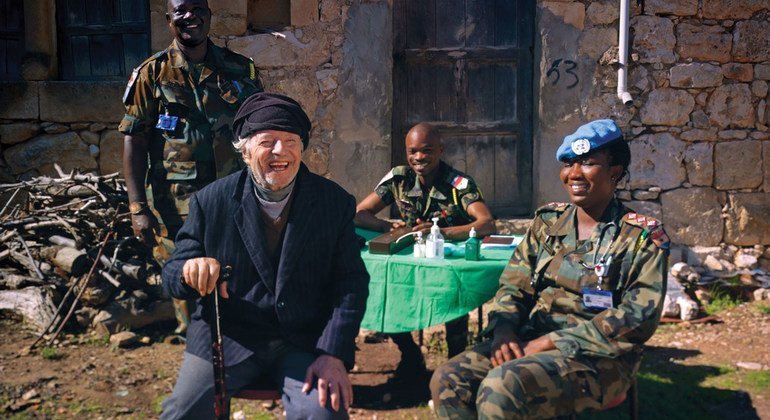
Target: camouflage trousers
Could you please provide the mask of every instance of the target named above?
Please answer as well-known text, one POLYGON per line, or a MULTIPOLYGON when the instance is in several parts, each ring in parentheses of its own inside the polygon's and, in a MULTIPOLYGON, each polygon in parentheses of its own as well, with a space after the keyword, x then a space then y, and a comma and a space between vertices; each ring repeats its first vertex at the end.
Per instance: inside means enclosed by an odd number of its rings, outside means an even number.
POLYGON ((495 419, 550 418, 590 410, 602 409, 629 389, 638 368, 639 355, 614 359, 581 357, 567 358, 558 350, 547 351, 510 361, 498 367, 493 367, 489 358, 491 342, 487 341, 479 344, 473 349, 453 358, 435 371, 430 383, 431 392, 436 413, 440 419, 495 419))
MULTIPOLYGON (((152 250, 154 258, 161 267, 167 262, 175 248, 174 237, 179 227, 173 229, 173 237, 166 225, 160 225, 160 233, 155 235, 155 245, 152 250)), ((172 298, 172 300, 178 325, 174 332, 181 335, 185 334, 190 322, 190 315, 194 310, 195 300, 184 300, 172 298)))

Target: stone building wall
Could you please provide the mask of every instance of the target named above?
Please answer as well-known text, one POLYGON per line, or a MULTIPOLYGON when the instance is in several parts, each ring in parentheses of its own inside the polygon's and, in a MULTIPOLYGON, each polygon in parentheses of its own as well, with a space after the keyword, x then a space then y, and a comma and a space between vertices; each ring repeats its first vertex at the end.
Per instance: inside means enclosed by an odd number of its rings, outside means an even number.
POLYGON ((662 219, 673 242, 696 247, 689 257, 702 258, 710 251, 758 245, 752 252, 763 257, 764 268, 770 267, 770 254, 761 246, 770 244, 770 111, 767 104, 770 75, 770 3, 758 0, 650 0, 643 2, 643 9, 632 0, 629 90, 635 99, 632 107, 624 107, 616 97, 617 77, 618 1, 547 1, 539 3, 539 26, 538 49, 540 54, 539 113, 535 140, 537 202, 552 201, 555 190, 564 198, 557 174, 559 167, 553 156, 562 138, 579 124, 590 119, 609 117, 617 120, 631 145, 632 157, 630 176, 618 195, 634 209, 662 219), (556 71, 562 72, 557 82, 556 71))
MULTIPOLYGON (((641 6, 632 0, 629 88, 635 100, 632 107, 624 107, 615 96, 619 1, 560 1, 538 1, 535 54, 536 76, 532 96, 536 103, 534 167, 535 203, 565 199, 554 154, 563 137, 587 120, 606 117, 616 118, 630 142, 634 163, 620 196, 641 212, 662 218, 675 243, 707 247, 770 245, 770 107, 767 103, 770 77, 770 12, 765 0, 647 0, 641 6)), ((313 121, 312 141, 303 159, 313 171, 337 181, 359 199, 366 195, 390 166, 392 86, 392 15, 389 0, 292 0, 290 27, 273 33, 255 28, 252 1, 209 0, 213 12, 212 40, 254 59, 268 89, 298 98, 313 121)), ((121 169, 122 138, 115 130, 122 113, 120 99, 125 82, 57 82, 55 72, 55 28, 29 35, 36 53, 50 56, 25 74, 25 82, 0 84, 0 152, 0 181, 52 172, 52 163, 109 173, 121 169)), ((163 49, 170 40, 164 19, 164 0, 151 0, 152 49, 163 49)), ((32 18, 51 21, 50 10, 39 5, 53 0, 33 0, 27 14, 45 14, 32 18)))

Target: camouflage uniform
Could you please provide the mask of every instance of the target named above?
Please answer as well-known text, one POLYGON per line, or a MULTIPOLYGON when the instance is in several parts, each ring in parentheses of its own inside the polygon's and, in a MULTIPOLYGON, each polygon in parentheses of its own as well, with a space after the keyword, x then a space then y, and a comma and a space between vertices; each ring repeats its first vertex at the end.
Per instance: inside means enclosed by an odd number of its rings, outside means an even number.
POLYGON ((409 226, 415 226, 417 218, 430 222, 433 217, 439 217, 439 223, 441 227, 466 225, 474 221, 467 213, 468 206, 474 202, 482 200, 482 195, 472 178, 454 169, 442 161, 439 165, 434 185, 426 197, 424 197, 416 173, 408 166, 399 166, 392 169, 379 183, 375 191, 385 204, 388 205, 395 202, 402 220, 409 226))
MULTIPOLYGON (((434 217, 439 217, 439 226, 443 227, 467 225, 475 220, 466 212, 469 205, 484 198, 473 179, 441 161, 437 170, 436 180, 428 195, 424 196, 416 173, 407 165, 395 167, 383 178, 375 189, 376 193, 386 205, 395 203, 402 219, 408 226, 414 226, 418 218, 424 221, 430 221, 434 217)), ((449 357, 451 357, 465 350, 467 343, 467 315, 446 323, 446 333, 449 357)), ((402 351, 410 351, 411 347, 415 347, 409 332, 390 335, 402 351)))
POLYGON ((626 392, 638 370, 643 344, 654 332, 658 325, 665 291, 668 265, 668 238, 657 220, 633 213, 617 201, 613 201, 606 211, 604 220, 615 221, 616 227, 600 222, 589 240, 577 241, 576 207, 568 204, 552 204, 539 209, 524 240, 517 248, 502 275, 486 332, 489 336, 497 325, 509 324, 524 342, 547 334, 557 348, 510 361, 494 369, 489 359, 491 342, 487 341, 451 360, 434 373, 431 386, 438 398, 436 409, 440 418, 520 418, 554 417, 591 409, 601 409, 626 392), (605 290, 612 297, 613 307, 608 309, 591 309, 584 305, 584 290, 605 290), (612 257, 606 278, 601 283, 593 269, 585 268, 581 263, 593 265, 597 240, 599 244, 597 260, 604 254, 612 257), (606 225, 604 237, 600 233, 606 225))
MULTIPOLYGON (((158 219, 160 231, 152 254, 162 266, 174 250, 174 238, 188 212, 188 203, 192 194, 213 181, 240 169, 240 159, 232 146, 233 137, 231 129, 233 118, 243 99, 263 89, 253 62, 247 58, 215 45, 209 39, 206 59, 200 64, 188 63, 175 39, 168 48, 150 57, 133 71, 123 98, 127 111, 119 126, 119 131, 128 135, 139 133, 145 134, 148 141, 149 166, 146 178, 146 195, 149 207, 158 219), (175 128, 161 129, 161 117, 167 120, 175 119, 175 128)), ((189 321, 189 313, 184 302, 174 300, 180 327, 177 331, 183 331, 189 321)))
POLYGON ((233 137, 231 127, 233 118, 243 99, 263 89, 253 63, 250 59, 216 46, 209 39, 206 60, 199 66, 187 62, 175 39, 168 48, 152 56, 134 70, 124 96, 126 113, 118 129, 126 135, 142 133, 148 137, 149 167, 147 178, 147 199, 161 226, 162 233, 159 242, 164 245, 155 250, 156 257, 162 264, 173 250, 173 239, 188 212, 188 203, 192 193, 218 178, 238 170, 241 162, 232 145, 233 137), (174 130, 155 128, 161 116, 177 117, 174 130))

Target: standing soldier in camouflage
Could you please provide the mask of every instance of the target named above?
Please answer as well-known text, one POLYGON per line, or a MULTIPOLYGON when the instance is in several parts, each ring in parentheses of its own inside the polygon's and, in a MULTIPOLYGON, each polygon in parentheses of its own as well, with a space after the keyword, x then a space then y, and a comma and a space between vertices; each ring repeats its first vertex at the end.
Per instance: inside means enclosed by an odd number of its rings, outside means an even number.
MULTIPOLYGON (((382 179, 374 191, 357 205, 355 221, 357 226, 384 232, 404 226, 412 227, 414 232, 420 230, 426 237, 432 225, 431 219, 438 216, 442 234, 446 240, 465 240, 473 226, 480 237, 496 232, 493 217, 483 200, 482 195, 472 178, 456 170, 441 160, 443 148, 437 128, 425 123, 421 123, 414 126, 406 136, 407 165, 395 167, 382 179), (394 223, 379 218, 375 215, 393 202, 397 207, 402 219, 394 223)), ((421 352, 414 342, 409 332, 390 334, 402 354, 402 359, 396 371, 396 377, 413 376, 425 371, 425 363, 421 352)), ((467 346, 467 315, 446 323, 446 332, 449 357, 459 354, 467 346)))
MULTIPOLYGON (((144 243, 153 248, 154 257, 162 266, 174 249, 173 239, 188 213, 188 201, 193 193, 209 183, 238 169, 241 165, 231 143, 232 136, 231 127, 233 117, 243 100, 262 88, 254 63, 249 59, 213 44, 208 37, 212 13, 206 0, 168 0, 166 18, 174 39, 169 47, 146 60, 132 72, 123 99, 127 111, 118 129, 125 134, 123 166, 134 232, 144 243)), ((184 333, 190 320, 186 302, 174 300, 179 326, 176 333, 184 333)))
POLYGON ((440 418, 543 418, 605 408, 626 394, 639 367, 643 344, 655 331, 659 321, 665 291, 668 262, 668 238, 657 220, 634 213, 614 198, 614 190, 625 175, 630 161, 630 150, 613 120, 599 120, 586 124, 565 138, 557 153, 557 160, 564 163, 560 176, 571 202, 567 204, 551 204, 538 209, 525 239, 517 248, 502 275, 487 331, 493 337, 437 369, 431 381, 431 391, 435 409, 440 418))

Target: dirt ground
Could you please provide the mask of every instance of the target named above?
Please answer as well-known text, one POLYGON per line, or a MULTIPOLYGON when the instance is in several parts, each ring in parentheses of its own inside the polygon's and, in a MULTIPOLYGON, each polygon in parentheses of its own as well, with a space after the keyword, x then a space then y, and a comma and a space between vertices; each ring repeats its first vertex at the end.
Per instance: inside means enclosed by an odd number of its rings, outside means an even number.
MULTIPOLYGON (((105 341, 89 335, 72 335, 64 337, 55 350, 37 350, 25 355, 18 355, 20 350, 32 343, 34 336, 20 328, 17 320, 3 318, 0 322, 0 417, 39 418, 156 418, 160 402, 172 389, 184 346, 165 342, 157 329, 144 332, 154 341, 149 345, 141 345, 131 349, 112 349, 105 341)), ((722 322, 710 324, 679 324, 662 326, 651 340, 645 358, 648 363, 667 363, 687 366, 736 367, 737 362, 756 363, 766 370, 770 367, 770 316, 752 309, 749 303, 720 314, 722 322)), ((382 419, 387 418, 432 418, 428 406, 427 376, 409 384, 393 381, 392 376, 400 354, 390 341, 367 343, 359 337, 356 369, 352 373, 355 399, 351 413, 352 418, 382 419)), ((233 413, 242 418, 268 418, 280 416, 282 407, 264 402, 233 400, 233 413)), ((749 392, 746 407, 724 407, 727 415, 739 409, 748 417, 770 418, 770 396, 765 388, 757 393, 749 392)), ((425 342, 429 370, 446 360, 440 353, 441 328, 428 332, 425 342)))

